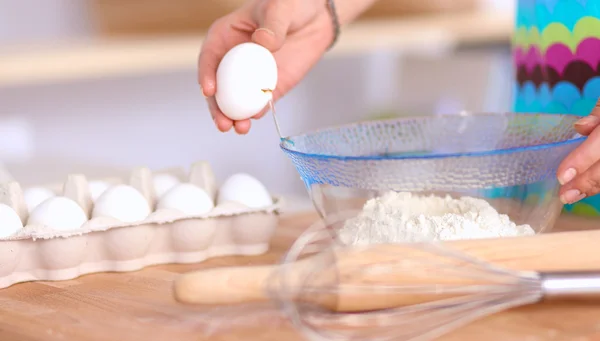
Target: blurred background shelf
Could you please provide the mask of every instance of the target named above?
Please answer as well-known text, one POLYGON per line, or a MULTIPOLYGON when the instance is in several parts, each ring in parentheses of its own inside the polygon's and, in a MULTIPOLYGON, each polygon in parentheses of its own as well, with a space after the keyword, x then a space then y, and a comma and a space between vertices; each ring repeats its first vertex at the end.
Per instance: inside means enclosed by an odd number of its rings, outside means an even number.
MULTIPOLYGON (((202 39, 202 34, 179 34, 159 37, 154 36, 132 37, 108 37, 58 43, 14 46, 0 48, 0 86, 5 87, 21 86, 100 78, 159 73, 193 69, 202 39)), ((328 58, 365 53, 375 50, 393 50, 409 54, 451 48, 464 44, 481 44, 508 43, 513 29, 513 12, 469 11, 450 14, 427 14, 402 18, 365 19, 347 27, 343 32, 339 43, 327 56, 328 58)))
MULTIPOLYGON (((106 36, 133 36, 169 34, 177 34, 206 31, 215 20, 228 14, 244 5, 248 0, 100 0, 88 0, 91 20, 99 33, 106 36)), ((413 16, 441 13, 448 15, 476 10, 486 4, 480 0, 378 0, 360 16, 358 20, 380 19, 391 18, 402 19, 413 16)))

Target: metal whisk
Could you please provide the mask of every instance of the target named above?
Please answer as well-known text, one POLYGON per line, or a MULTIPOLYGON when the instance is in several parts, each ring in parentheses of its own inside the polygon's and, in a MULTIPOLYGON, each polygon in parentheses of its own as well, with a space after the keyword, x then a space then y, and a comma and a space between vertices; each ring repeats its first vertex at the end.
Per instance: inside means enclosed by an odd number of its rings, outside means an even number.
MULTIPOLYGON (((175 292, 177 298, 182 302, 211 304, 261 301, 270 298, 277 302, 286 315, 300 330, 313 339, 324 340, 424 341, 433 339, 482 317, 512 308, 551 299, 600 299, 600 272, 543 272, 511 270, 492 264, 489 260, 508 265, 516 269, 548 268, 542 257, 518 257, 529 249, 541 252, 554 252, 567 245, 593 246, 588 240, 591 232, 579 232, 530 237, 455 242, 449 246, 439 243, 399 244, 385 244, 362 247, 350 247, 337 244, 331 231, 323 228, 311 228, 298 239, 278 267, 222 268, 183 275, 176 283, 175 292)), ((577 265, 574 259, 555 266, 567 269, 577 265)), ((590 269, 590 264, 584 262, 581 268, 590 269)))

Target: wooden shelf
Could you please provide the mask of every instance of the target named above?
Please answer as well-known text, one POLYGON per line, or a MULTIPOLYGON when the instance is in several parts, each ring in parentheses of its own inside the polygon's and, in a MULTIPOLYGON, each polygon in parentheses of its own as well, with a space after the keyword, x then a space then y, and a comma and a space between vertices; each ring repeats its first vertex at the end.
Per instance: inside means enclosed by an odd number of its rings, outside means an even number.
MULTIPOLYGON (((197 55, 202 41, 202 36, 173 37, 134 39, 103 39, 56 44, 45 46, 23 46, 0 49, 0 86, 20 86, 110 77, 115 77, 186 70, 195 68, 197 55)), ((368 21, 358 22, 345 28, 338 44, 326 57, 332 57, 367 52, 376 49, 391 49, 408 52, 416 52, 433 48, 450 47, 461 44, 476 44, 492 42, 508 42, 513 28, 513 14, 509 13, 476 12, 447 15, 437 15, 403 19, 368 21)))

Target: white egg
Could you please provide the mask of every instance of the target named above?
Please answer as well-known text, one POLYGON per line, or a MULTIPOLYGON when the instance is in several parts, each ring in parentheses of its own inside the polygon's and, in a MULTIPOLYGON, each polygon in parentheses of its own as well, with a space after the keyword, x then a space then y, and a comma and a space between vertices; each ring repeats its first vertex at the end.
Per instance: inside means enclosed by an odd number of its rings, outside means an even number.
POLYGON ((157 174, 153 176, 153 185, 155 193, 158 198, 162 197, 168 191, 180 183, 180 180, 176 176, 169 174, 157 174))
POLYGON ((93 201, 96 201, 98 197, 104 193, 110 186, 109 183, 102 181, 90 181, 88 187, 89 185, 90 194, 93 201))
POLYGON ((244 173, 239 173, 231 176, 226 180, 220 188, 217 201, 217 204, 223 203, 228 201, 237 202, 252 208, 260 208, 272 205, 273 203, 272 198, 264 185, 254 177, 244 173))
POLYGON ((170 190, 161 197, 157 204, 157 208, 162 209, 173 209, 178 210, 187 215, 201 215, 210 212, 214 207, 214 203, 208 194, 201 188, 195 185, 188 183, 181 183, 170 190))
POLYGON ((0 238, 5 238, 10 236, 14 234, 23 228, 23 224, 18 214, 9 206, 5 204, 0 204, 0 238))
POLYGON ((42 225, 54 230, 63 231, 69 231, 78 229, 88 220, 85 212, 75 201, 69 198, 61 196, 56 196, 46 200, 36 207, 31 213, 28 219, 27 225, 42 225))
POLYGON ((24 199, 29 212, 31 212, 40 204, 49 198, 54 197, 55 193, 49 189, 41 187, 34 187, 28 188, 23 192, 24 199))
POLYGON ((216 85, 217 89, 215 97, 217 103, 223 114, 233 120, 240 120, 247 119, 257 114, 264 109, 272 98, 272 92, 264 90, 274 90, 277 84, 278 72, 275 58, 269 50, 255 43, 244 43, 236 46, 226 53, 218 66, 216 78, 216 85))
POLYGON ((130 223, 142 221, 152 212, 149 204, 145 197, 135 188, 128 185, 121 184, 112 187, 107 190, 96 200, 92 214, 93 217, 110 217, 126 223, 130 223))

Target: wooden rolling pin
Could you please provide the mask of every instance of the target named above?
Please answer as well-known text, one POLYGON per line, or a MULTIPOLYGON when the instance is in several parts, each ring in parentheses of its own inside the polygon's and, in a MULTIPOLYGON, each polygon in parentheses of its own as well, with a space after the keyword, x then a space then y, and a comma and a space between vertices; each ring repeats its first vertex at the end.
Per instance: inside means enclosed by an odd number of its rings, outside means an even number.
MULTIPOLYGON (((382 292, 374 289, 386 285, 454 285, 463 286, 495 283, 492 276, 482 279, 475 279, 443 271, 438 262, 447 261, 456 271, 469 270, 465 265, 461 265, 453 258, 424 253, 417 248, 397 244, 372 245, 364 249, 350 248, 319 254, 285 266, 283 276, 272 276, 275 270, 281 270, 282 265, 220 268, 183 274, 175 282, 174 293, 177 300, 184 303, 207 304, 226 304, 245 303, 268 300, 267 287, 294 288, 293 300, 320 305, 325 308, 341 312, 369 311, 425 302, 445 298, 440 295, 418 295, 394 292, 382 292), (406 265, 402 271, 391 266, 391 262, 406 265), (364 288, 357 292, 356 287, 364 288)), ((454 250, 505 269, 527 271, 535 278, 537 272, 600 270, 600 230, 546 234, 533 236, 490 239, 451 241, 443 244, 454 250)))

